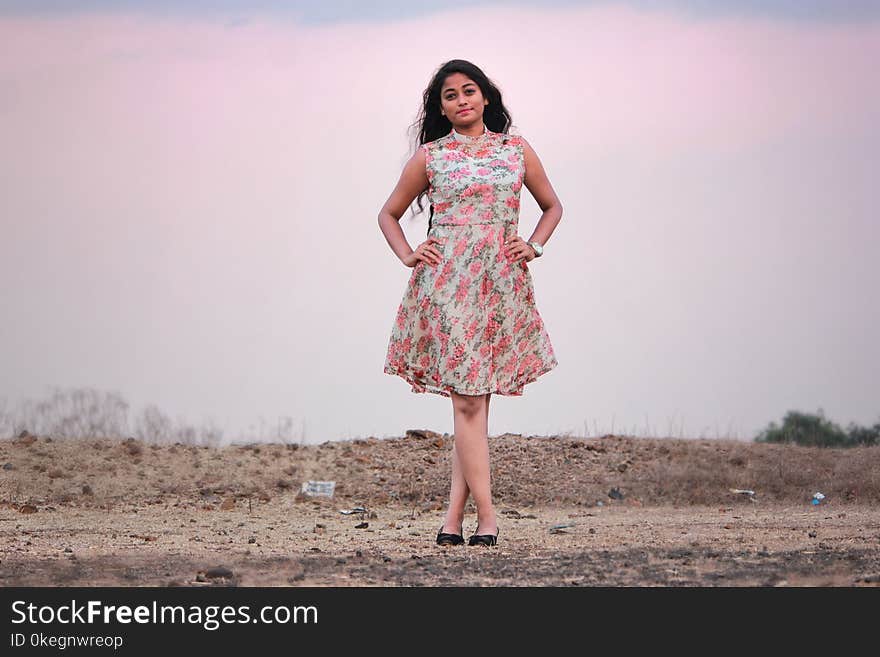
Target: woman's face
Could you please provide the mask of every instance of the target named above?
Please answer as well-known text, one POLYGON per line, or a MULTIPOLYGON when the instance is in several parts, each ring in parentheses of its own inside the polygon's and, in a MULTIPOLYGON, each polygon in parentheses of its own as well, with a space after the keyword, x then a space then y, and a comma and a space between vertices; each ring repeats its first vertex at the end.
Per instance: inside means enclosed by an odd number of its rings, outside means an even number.
POLYGON ((441 87, 441 108, 443 113, 455 127, 461 129, 475 125, 482 125, 484 108, 488 104, 488 100, 484 98, 479 86, 467 76, 461 73, 453 73, 446 78, 441 87))

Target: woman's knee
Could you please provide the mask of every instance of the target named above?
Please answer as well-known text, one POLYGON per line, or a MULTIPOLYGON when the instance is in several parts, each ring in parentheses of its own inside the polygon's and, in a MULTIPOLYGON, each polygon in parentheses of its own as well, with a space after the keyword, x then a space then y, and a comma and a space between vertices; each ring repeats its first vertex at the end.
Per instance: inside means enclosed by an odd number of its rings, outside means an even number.
POLYGON ((487 395, 463 395, 452 392, 451 394, 454 411, 467 416, 476 416, 480 413, 485 411, 486 405, 488 401, 487 395))

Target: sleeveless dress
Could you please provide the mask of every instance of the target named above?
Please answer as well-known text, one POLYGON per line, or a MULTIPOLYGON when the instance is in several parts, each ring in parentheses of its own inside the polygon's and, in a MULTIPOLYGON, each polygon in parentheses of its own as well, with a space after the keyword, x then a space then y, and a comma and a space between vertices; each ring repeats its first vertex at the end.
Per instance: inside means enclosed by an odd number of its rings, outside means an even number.
POLYGON ((393 323, 383 372, 402 377, 416 394, 428 392, 450 397, 450 392, 466 395, 498 394, 512 396, 522 395, 524 386, 558 365, 547 331, 536 306, 532 278, 525 258, 516 262, 506 256, 503 248, 505 240, 518 234, 520 195, 525 173, 523 146, 521 137, 487 130, 475 138, 453 130, 446 135, 419 147, 425 149, 428 198, 435 211, 427 235, 437 238, 441 261, 437 266, 420 260, 413 269, 393 323))

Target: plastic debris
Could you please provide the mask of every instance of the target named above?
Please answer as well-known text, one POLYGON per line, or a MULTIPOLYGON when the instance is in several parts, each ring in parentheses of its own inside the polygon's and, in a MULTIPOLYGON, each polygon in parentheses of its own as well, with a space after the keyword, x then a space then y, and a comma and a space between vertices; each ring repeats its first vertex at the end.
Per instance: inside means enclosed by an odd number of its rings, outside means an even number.
POLYGON ((756 494, 754 490, 746 489, 739 489, 731 488, 730 491, 735 494, 744 495, 748 497, 751 502, 758 502, 755 496, 756 494))
POLYGON ((344 515, 359 514, 363 514, 367 512, 366 508, 362 506, 358 506, 351 509, 340 509, 339 512, 344 515))
POLYGON ((609 491, 608 496, 613 499, 624 499, 624 494, 616 487, 614 487, 609 491))
POLYGON ((811 503, 814 505, 819 505, 821 501, 821 500, 825 498, 825 495, 820 492, 816 492, 813 496, 811 503))
POLYGON ((308 481, 302 483, 302 494, 309 496, 315 496, 332 497, 335 489, 335 481, 308 481))

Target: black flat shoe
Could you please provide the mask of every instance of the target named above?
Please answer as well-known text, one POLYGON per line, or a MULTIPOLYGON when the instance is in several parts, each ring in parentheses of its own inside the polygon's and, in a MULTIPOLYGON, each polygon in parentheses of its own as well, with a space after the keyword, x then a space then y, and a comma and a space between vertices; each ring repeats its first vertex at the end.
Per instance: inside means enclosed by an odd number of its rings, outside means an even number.
POLYGON ((499 529, 494 535, 486 534, 479 535, 475 534, 469 537, 468 544, 470 546, 478 545, 493 546, 497 544, 497 538, 500 531, 499 529))
POLYGON ((436 539, 436 543, 439 545, 459 545, 464 544, 463 529, 461 530, 462 534, 447 533, 443 532, 443 527, 442 524, 436 539))

